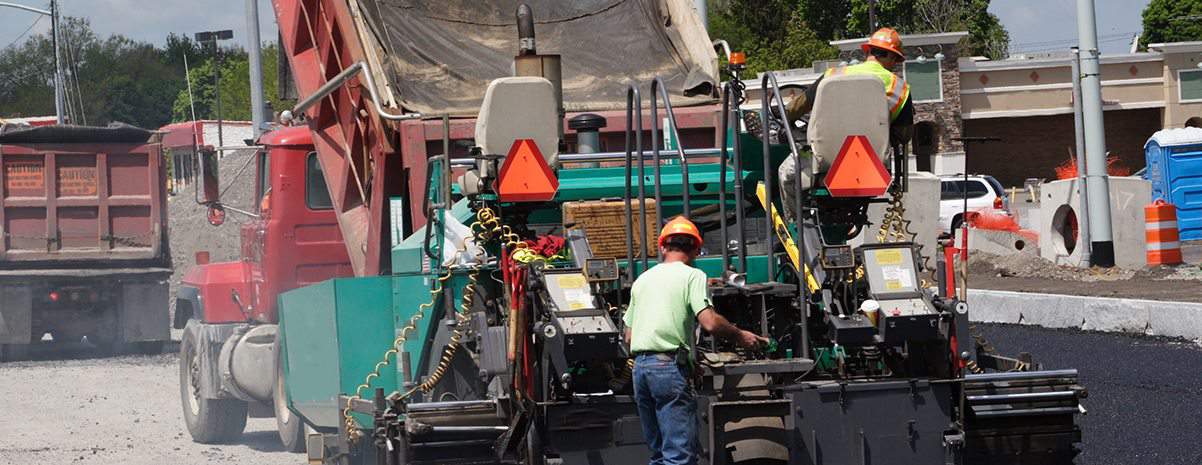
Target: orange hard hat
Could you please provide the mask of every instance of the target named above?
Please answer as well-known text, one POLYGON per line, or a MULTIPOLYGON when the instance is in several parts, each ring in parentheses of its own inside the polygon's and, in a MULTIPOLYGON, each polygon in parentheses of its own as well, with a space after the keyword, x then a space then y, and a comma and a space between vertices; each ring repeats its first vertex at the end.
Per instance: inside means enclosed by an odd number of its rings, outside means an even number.
POLYGON ((891 28, 884 27, 873 33, 866 43, 861 45, 862 51, 866 54, 870 54, 870 48, 876 48, 888 51, 893 53, 905 60, 905 56, 902 50, 902 42, 897 31, 891 28))
POLYGON ((664 225, 658 240, 659 246, 663 247, 667 238, 673 235, 686 235, 695 239, 699 248, 704 243, 699 230, 696 225, 684 216, 678 216, 664 225))

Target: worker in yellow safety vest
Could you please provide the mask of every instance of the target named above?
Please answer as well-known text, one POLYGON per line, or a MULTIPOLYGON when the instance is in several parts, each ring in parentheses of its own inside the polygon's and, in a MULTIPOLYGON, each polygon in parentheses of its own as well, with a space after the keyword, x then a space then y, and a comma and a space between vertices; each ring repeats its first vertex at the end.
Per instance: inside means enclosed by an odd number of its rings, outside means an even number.
MULTIPOLYGON (((914 111, 910 96, 910 87, 903 78, 895 73, 905 60, 901 39, 896 30, 886 27, 878 30, 861 47, 866 59, 861 63, 841 66, 829 69, 815 82, 807 88, 805 93, 793 99, 786 107, 787 119, 790 125, 795 125, 796 121, 809 114, 812 109, 819 85, 824 78, 843 74, 854 75, 872 75, 877 77, 883 82, 890 122, 890 146, 909 142, 912 132, 914 116, 914 111)), ((780 165, 778 172, 781 189, 781 197, 787 214, 791 217, 794 204, 793 179, 797 176, 796 161, 792 156, 780 165)))

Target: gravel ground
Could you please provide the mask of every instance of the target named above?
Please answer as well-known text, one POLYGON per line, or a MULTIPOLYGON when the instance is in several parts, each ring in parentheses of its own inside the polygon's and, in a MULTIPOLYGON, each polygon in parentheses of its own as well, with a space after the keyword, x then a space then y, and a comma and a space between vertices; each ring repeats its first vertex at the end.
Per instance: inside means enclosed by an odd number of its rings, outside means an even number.
POLYGON ((1198 405, 1202 404, 1202 387, 1199 383, 1198 370, 1202 365, 1202 345, 1196 342, 1118 334, 1004 325, 979 325, 979 331, 1002 353, 1029 352, 1048 369, 1073 368, 1079 369, 1081 381, 1091 395, 1083 402, 1090 413, 1080 419, 1084 437, 1083 452, 1076 461, 1076 465, 1125 465, 1142 463, 1165 465, 1196 465, 1202 463, 1202 441, 1198 440, 1202 425, 1197 416, 1198 405))
POLYGON ((59 361, 37 361, 0 364, 0 417, 0 465, 51 464, 124 464, 135 465, 237 463, 252 463, 258 465, 298 465, 304 463, 304 455, 284 452, 279 443, 273 419, 250 419, 243 438, 234 444, 212 446, 193 443, 185 428, 179 396, 177 355, 165 354, 157 357, 129 357, 59 361))
POLYGON ((999 256, 981 252, 974 252, 969 259, 969 288, 1107 297, 1115 297, 1171 301, 1202 302, 1202 294, 1197 291, 1198 285, 1202 283, 1202 269, 1197 263, 1171 267, 1165 266, 1140 270, 1132 270, 1116 268, 1079 268, 1055 265, 1029 253, 999 256))

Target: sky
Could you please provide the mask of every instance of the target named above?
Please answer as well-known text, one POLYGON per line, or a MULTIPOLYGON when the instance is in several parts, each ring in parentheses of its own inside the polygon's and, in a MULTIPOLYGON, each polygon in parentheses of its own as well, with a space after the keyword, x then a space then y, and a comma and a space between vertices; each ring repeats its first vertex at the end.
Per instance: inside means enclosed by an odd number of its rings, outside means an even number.
MULTIPOLYGON (((88 16, 95 31, 101 36, 119 33, 136 40, 162 44, 169 32, 190 34, 200 31, 223 29, 234 29, 234 41, 244 45, 246 36, 246 0, 59 0, 62 16, 88 16)), ((1076 0, 993 0, 990 9, 1009 30, 1013 51, 1043 52, 1065 50, 1076 42, 1076 0)), ((1095 0, 1099 28, 1098 33, 1103 53, 1123 53, 1128 50, 1131 35, 1140 31, 1140 14, 1150 0, 1095 0)), ((4 47, 20 38, 39 15, 19 10, 0 7, 0 47, 4 47)), ((260 6, 261 39, 265 41, 275 40, 277 32, 269 0, 257 0, 260 6)), ((49 0, 7 0, 46 9, 49 0)), ((49 20, 44 18, 33 29, 33 33, 49 31, 49 20)))

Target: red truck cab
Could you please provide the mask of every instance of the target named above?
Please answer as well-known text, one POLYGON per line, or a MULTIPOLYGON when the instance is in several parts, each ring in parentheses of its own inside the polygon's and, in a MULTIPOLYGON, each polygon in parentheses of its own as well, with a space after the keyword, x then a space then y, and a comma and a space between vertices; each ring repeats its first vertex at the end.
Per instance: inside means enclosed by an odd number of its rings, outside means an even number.
POLYGON ((291 127, 274 131, 259 138, 263 148, 255 154, 254 219, 240 226, 241 255, 237 262, 206 263, 201 260, 185 274, 176 297, 175 327, 185 329, 181 342, 181 394, 187 426, 194 439, 207 444, 235 439, 243 431, 248 410, 259 407, 274 409, 285 446, 292 450, 300 446, 298 425, 288 423, 293 418, 285 407, 274 402, 277 387, 275 349, 278 294, 335 277, 352 276, 353 272, 308 127, 291 127))

